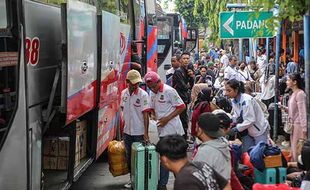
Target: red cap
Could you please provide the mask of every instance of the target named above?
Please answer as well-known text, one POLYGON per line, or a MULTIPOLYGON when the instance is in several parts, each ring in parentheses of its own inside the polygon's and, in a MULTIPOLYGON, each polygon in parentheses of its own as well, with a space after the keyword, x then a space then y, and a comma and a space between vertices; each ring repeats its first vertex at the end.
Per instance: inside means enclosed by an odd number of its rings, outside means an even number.
POLYGON ((144 77, 144 79, 146 83, 151 82, 158 82, 160 79, 159 75, 155 72, 153 71, 149 71, 144 77))

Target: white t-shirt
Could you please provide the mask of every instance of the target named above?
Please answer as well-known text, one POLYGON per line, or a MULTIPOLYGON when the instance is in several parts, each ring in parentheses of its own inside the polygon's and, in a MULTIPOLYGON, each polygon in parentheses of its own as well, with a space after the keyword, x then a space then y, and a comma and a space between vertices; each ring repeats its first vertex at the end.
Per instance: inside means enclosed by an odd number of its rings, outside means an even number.
POLYGON ((139 88, 131 95, 130 94, 128 88, 127 88, 122 91, 121 98, 121 107, 123 108, 124 122, 125 124, 124 129, 124 133, 128 134, 129 135, 143 135, 144 133, 144 125, 143 112, 146 111, 150 110, 150 106, 148 95, 143 89, 139 88))
MULTIPOLYGON (((172 113, 178 107, 186 106, 178 94, 176 90, 168 85, 162 83, 160 88, 158 92, 156 94, 152 92, 150 94, 151 103, 150 104, 151 109, 154 109, 157 120, 158 119, 165 117, 172 113)), ((159 138, 160 137, 175 134, 183 135, 185 133, 184 132, 181 121, 179 117, 180 116, 176 116, 165 125, 167 126, 162 127, 158 127, 159 138)))
POLYGON ((229 59, 227 55, 226 54, 222 55, 222 57, 220 58, 220 62, 223 63, 223 68, 226 68, 229 64, 229 59))
POLYGON ((235 79, 240 81, 239 73, 238 72, 236 68, 229 65, 225 68, 224 73, 224 79, 227 80, 235 79))
POLYGON ((266 60, 266 55, 262 54, 264 55, 258 56, 257 57, 257 64, 259 69, 264 73, 265 70, 268 65, 267 61, 266 60))
POLYGON ((265 83, 264 79, 265 81, 265 74, 260 78, 261 90, 262 90, 261 97, 262 100, 267 100, 275 96, 275 77, 274 75, 270 77, 269 78, 266 83, 265 83))

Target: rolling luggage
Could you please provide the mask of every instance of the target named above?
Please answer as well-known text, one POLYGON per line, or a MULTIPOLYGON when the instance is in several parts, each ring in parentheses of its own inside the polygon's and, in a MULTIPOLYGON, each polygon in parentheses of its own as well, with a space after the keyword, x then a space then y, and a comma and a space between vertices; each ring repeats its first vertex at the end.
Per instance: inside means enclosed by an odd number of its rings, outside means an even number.
POLYGON ((278 167, 280 168, 267 168, 262 172, 256 169, 254 169, 254 181, 255 183, 268 184, 275 184, 284 183, 286 179, 286 168, 282 167, 278 167))
POLYGON ((133 190, 153 190, 157 189, 158 179, 158 155, 156 151, 155 150, 155 146, 151 144, 145 143, 136 142, 132 144, 131 163, 131 181, 133 190))

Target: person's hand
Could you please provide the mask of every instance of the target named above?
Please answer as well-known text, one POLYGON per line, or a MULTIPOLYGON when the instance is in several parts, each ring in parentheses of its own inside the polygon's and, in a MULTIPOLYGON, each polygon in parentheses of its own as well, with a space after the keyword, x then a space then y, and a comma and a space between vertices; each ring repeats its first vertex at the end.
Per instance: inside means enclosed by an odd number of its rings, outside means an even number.
POLYGON ((238 132, 237 128, 235 127, 233 129, 232 127, 228 133, 226 134, 230 136, 235 136, 238 132))
POLYGON ((162 117, 162 118, 158 120, 157 125, 157 127, 163 127, 168 123, 170 119, 167 117, 162 117))
POLYGON ((144 141, 149 142, 149 136, 147 132, 145 132, 144 135, 144 141))

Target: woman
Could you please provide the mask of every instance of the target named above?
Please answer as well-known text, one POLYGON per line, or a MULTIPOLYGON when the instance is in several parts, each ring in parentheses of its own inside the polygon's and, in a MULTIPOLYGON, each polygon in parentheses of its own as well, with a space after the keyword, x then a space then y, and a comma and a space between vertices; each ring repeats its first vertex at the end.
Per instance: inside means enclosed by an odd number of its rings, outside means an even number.
POLYGON ((242 138, 243 146, 242 145, 243 152, 247 152, 248 148, 257 144, 262 141, 268 143, 269 122, 265 119, 264 114, 260 107, 257 103, 252 96, 244 93, 244 86, 243 82, 241 82, 235 79, 230 79, 225 85, 225 95, 232 99, 233 115, 233 120, 236 125, 235 127, 231 129, 230 134, 232 135, 243 132, 242 138))
POLYGON ((212 77, 208 75, 207 74, 207 67, 203 66, 201 66, 199 72, 200 70, 200 75, 197 75, 195 79, 195 84, 205 83, 209 85, 210 86, 212 86, 212 77))
POLYGON ((274 102, 275 90, 275 70, 274 63, 272 62, 270 62, 263 75, 260 79, 261 89, 262 92, 260 97, 262 101, 267 107, 268 108, 270 104, 274 102))
POLYGON ((248 67, 246 65, 245 61, 241 61, 239 64, 239 69, 238 71, 240 80, 246 83, 247 82, 253 81, 253 78, 252 80, 249 70, 248 72, 248 67))
POLYGON ((198 95, 197 99, 194 104, 193 109, 192 118, 191 122, 192 122, 191 128, 191 132, 192 136, 196 136, 196 125, 199 115, 205 112, 211 112, 210 104, 212 91, 210 88, 207 88, 202 90, 201 91, 198 95))
POLYGON ((300 75, 296 73, 288 75, 288 77, 286 83, 287 86, 292 92, 288 102, 288 107, 284 107, 288 113, 289 120, 293 125, 292 133, 290 134, 291 146, 292 161, 297 161, 298 156, 297 153, 297 148, 298 140, 301 139, 307 139, 307 132, 306 99, 306 95, 304 91, 302 89, 302 83, 303 83, 302 79, 300 75))

